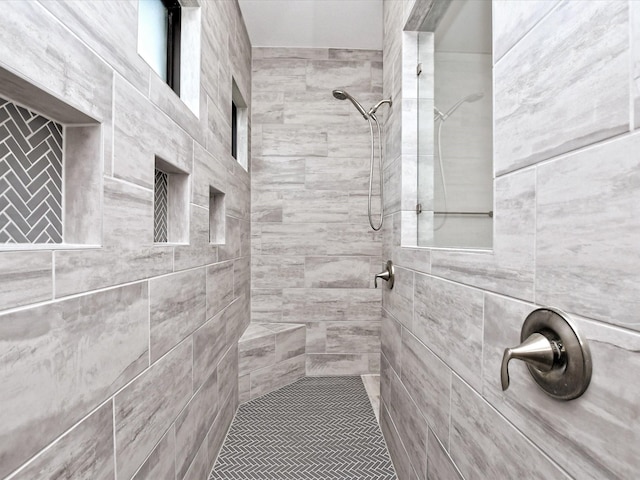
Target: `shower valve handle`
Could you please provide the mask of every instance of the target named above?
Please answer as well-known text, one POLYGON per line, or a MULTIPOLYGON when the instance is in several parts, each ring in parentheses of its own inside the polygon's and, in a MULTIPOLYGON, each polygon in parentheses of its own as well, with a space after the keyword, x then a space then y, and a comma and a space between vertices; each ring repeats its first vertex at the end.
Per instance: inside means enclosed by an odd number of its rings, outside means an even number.
POLYGON ((379 278, 388 282, 389 289, 392 289, 394 285, 394 268, 393 264, 390 259, 386 264, 386 269, 382 272, 375 275, 374 280, 374 284, 375 288, 378 288, 377 281, 379 278))

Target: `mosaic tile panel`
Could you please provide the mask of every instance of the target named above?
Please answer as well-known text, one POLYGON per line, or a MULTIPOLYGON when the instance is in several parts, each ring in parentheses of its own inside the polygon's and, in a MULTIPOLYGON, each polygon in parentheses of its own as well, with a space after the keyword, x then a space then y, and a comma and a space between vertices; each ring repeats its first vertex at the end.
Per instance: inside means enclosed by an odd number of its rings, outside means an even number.
POLYGON ((209 480, 234 480, 303 479, 326 480, 332 479, 385 480, 396 480, 396 475, 367 394, 360 377, 306 377, 286 387, 248 402, 240 406, 209 480))
POLYGON ((62 125, 0 97, 0 243, 41 244, 62 243, 62 173, 63 151, 63 129, 62 125))
POLYGON ((159 243, 166 243, 168 240, 168 231, 167 224, 168 210, 167 206, 168 198, 168 174, 157 169, 155 170, 154 193, 154 242, 159 243))

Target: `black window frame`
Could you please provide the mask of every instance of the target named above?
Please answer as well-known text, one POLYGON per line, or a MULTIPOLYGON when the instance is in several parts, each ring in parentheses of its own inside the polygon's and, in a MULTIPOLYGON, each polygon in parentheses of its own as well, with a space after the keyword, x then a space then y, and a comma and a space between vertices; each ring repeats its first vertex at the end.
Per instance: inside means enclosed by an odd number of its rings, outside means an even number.
POLYGON ((232 99, 231 112, 231 154, 233 158, 237 160, 238 135, 238 131, 237 118, 238 120, 237 111, 238 109, 234 101, 232 99))
POLYGON ((167 17, 168 21, 167 28, 167 63, 166 79, 167 83, 178 96, 180 95, 180 62, 181 40, 181 11, 182 7, 179 0, 161 0, 167 11, 167 17))

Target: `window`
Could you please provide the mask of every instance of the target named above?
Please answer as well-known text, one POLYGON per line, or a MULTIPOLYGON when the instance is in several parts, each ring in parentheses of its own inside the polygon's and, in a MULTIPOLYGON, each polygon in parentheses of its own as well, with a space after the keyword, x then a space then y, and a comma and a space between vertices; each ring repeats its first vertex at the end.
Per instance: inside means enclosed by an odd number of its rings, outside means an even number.
POLYGON ((138 31, 138 50, 140 54, 160 77, 180 96, 180 65, 182 8, 178 0, 139 0, 138 31))
POLYGON ((234 159, 237 159, 237 129, 238 131, 237 124, 237 108, 236 104, 232 100, 232 118, 231 122, 232 134, 231 149, 231 153, 234 159))
POLYGON ((248 122, 249 118, 247 105, 234 78, 233 78, 232 83, 231 125, 231 154, 246 171, 248 168, 248 145, 249 129, 248 122))

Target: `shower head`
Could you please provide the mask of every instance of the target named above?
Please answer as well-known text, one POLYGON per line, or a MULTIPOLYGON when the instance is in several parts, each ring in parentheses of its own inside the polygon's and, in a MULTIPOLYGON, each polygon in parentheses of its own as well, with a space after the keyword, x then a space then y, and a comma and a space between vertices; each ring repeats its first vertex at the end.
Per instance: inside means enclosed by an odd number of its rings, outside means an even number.
POLYGON ((335 89, 337 90, 333 90, 333 95, 336 99, 341 100, 349 100, 355 107, 364 118, 368 120, 368 115, 367 113, 360 103, 347 92, 343 90, 335 89))
POLYGON ((438 118, 444 121, 450 116, 464 103, 472 103, 478 101, 484 97, 484 92, 477 92, 466 96, 453 105, 447 112, 443 114, 437 107, 434 107, 434 117, 437 121, 438 118))

